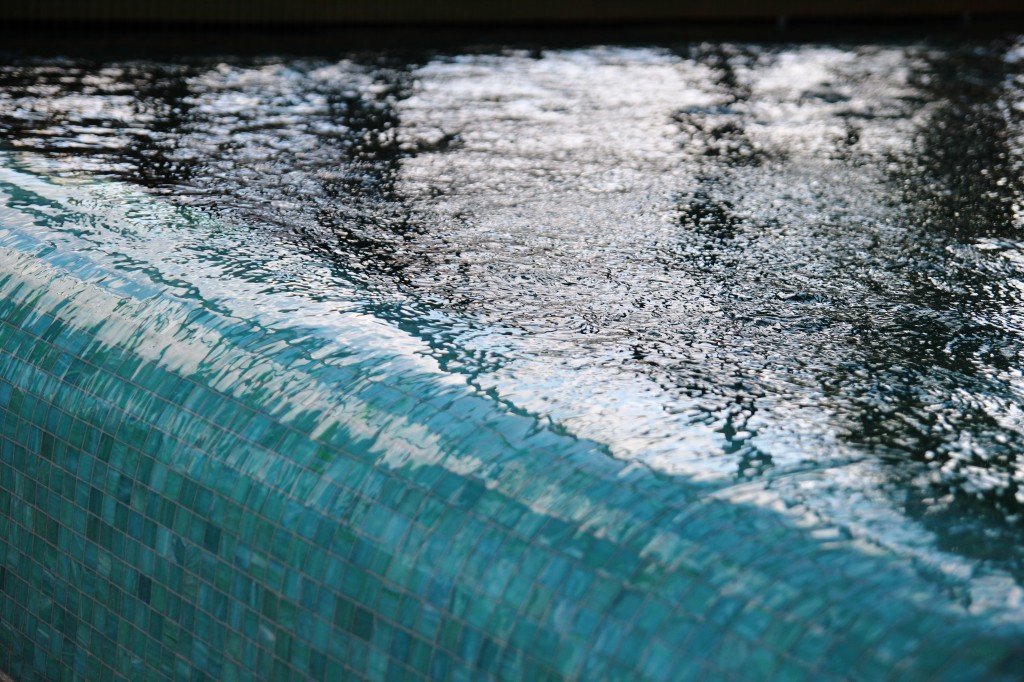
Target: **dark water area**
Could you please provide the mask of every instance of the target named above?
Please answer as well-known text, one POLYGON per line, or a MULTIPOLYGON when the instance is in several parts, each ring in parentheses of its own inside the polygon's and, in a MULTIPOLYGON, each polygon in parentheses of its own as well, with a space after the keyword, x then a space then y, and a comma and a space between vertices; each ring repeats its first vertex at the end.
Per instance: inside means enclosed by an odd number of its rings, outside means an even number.
POLYGON ((566 431, 607 444, 610 454, 672 475, 708 483, 722 499, 752 502, 829 525, 850 541, 903 554, 923 571, 966 586, 955 596, 970 608, 1020 620, 1024 612, 1024 38, 1014 34, 986 39, 769 44, 746 42, 363 51, 322 57, 238 56, 159 58, 7 57, 0 69, 0 147, 9 154, 46 157, 61 174, 119 181, 317 255, 357 291, 360 308, 427 342, 442 366, 513 409, 545 417, 566 431))

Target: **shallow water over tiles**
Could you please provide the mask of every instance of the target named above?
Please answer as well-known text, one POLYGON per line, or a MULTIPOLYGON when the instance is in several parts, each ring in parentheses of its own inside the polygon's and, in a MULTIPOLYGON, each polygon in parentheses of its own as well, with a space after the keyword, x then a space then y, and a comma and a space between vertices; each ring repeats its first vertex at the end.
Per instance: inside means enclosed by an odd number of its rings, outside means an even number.
POLYGON ((104 223, 143 232, 174 204, 233 228, 226 232, 138 237, 147 253, 165 253, 169 270, 194 279, 213 267, 204 295, 234 310, 334 325, 334 316, 360 314, 414 341, 413 350, 511 412, 534 416, 568 434, 603 444, 609 456, 705 486, 709 497, 778 509, 796 525, 822 525, 842 543, 902 557, 964 609, 1003 622, 1024 618, 1024 44, 1012 37, 963 43, 765 44, 724 43, 347 54, 329 58, 227 57, 172 60, 9 59, 0 70, 0 135, 14 186, 30 171, 67 184, 71 204, 103 204, 101 187, 152 197, 104 223), (294 308, 263 306, 261 297, 295 297, 294 308))

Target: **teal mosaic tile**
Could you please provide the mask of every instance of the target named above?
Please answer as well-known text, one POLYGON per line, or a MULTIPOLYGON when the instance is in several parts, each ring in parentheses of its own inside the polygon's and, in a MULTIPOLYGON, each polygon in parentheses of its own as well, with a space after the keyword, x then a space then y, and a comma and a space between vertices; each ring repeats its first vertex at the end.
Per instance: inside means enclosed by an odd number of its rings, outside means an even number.
MULTIPOLYGON (((49 200, 8 182, 7 208, 24 216, 0 234, 0 667, 22 682, 35 680, 466 679, 870 679, 896 671, 908 678, 1014 677, 1022 650, 1020 628, 930 608, 920 597, 923 586, 897 559, 826 547, 764 510, 708 499, 700 487, 617 462, 602 445, 572 438, 361 342, 341 344, 297 323, 273 328, 244 323, 108 262, 94 247, 40 250, 41 237, 67 239, 51 216, 22 207, 49 200), (87 313, 95 308, 111 311, 100 320, 87 313)), ((50 208, 70 224, 77 209, 52 201, 50 208)))

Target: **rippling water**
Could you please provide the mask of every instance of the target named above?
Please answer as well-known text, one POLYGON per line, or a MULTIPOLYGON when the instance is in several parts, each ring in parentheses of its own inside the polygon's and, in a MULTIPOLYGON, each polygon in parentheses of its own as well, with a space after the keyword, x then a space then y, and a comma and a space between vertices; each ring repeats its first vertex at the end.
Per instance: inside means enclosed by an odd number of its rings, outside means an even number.
POLYGON ((0 69, 0 146, 24 162, 44 163, 51 174, 117 179, 242 228, 237 268, 258 257, 267 292, 298 286, 297 270, 309 299, 339 300, 423 341, 440 365, 511 408, 546 417, 569 433, 606 443, 610 455, 713 486, 714 495, 778 508, 798 522, 825 522, 853 541, 909 556, 926 573, 952 576, 969 587, 958 598, 972 608, 1024 619, 1024 156, 1024 38, 972 42, 766 45, 732 43, 353 54, 328 58, 193 58, 181 60, 6 59, 0 69))

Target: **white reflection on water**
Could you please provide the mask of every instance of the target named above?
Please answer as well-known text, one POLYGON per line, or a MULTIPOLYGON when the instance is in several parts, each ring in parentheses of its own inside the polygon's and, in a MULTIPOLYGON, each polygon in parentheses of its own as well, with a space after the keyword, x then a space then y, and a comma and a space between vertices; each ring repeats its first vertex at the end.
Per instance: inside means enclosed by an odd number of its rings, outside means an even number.
MULTIPOLYGON (((607 445, 614 455, 719 487, 718 496, 760 503, 837 529, 852 541, 905 553, 928 569, 971 580, 967 602, 1002 605, 1018 618, 1024 547, 1021 518, 1022 455, 1022 212, 1024 204, 1024 87, 1020 42, 973 45, 704 45, 426 54, 404 62, 382 54, 334 59, 214 59, 190 63, 34 64, 9 67, 0 80, 0 125, 11 146, 48 156, 48 173, 112 175, 244 228, 212 237, 207 247, 224 281, 207 277, 204 293, 243 315, 311 316, 319 324, 344 325, 344 314, 367 313, 420 339, 414 347, 486 393, 607 445), (257 258, 266 295, 231 299, 251 266, 257 258)), ((171 240, 153 240, 150 255, 185 279, 202 249, 177 262, 171 240)))

